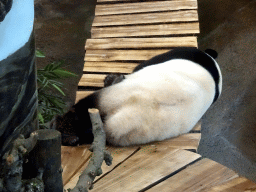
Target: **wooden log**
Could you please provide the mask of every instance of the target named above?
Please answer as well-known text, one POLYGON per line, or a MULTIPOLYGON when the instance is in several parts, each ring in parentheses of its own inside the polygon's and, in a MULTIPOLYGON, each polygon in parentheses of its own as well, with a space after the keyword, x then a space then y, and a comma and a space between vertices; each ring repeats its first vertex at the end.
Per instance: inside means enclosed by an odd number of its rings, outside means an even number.
POLYGON ((133 70, 138 64, 139 63, 132 63, 114 62, 92 62, 86 61, 88 62, 85 62, 83 70, 85 72, 97 72, 114 73, 131 73, 133 70))
POLYGON ((194 34, 198 34, 199 32, 199 25, 198 21, 193 23, 182 23, 160 24, 149 25, 133 26, 126 26, 104 27, 92 27, 91 32, 91 37, 95 39, 95 38, 99 38, 120 37, 139 37, 158 36, 179 35, 194 34))
POLYGON ((228 180, 239 176, 235 173, 235 172, 220 164, 211 160, 205 158, 190 166, 173 176, 164 181, 148 190, 150 192, 160 191, 163 192, 167 192, 188 191, 186 192, 195 191, 208 191, 208 188, 224 182, 228 180))
POLYGON ((197 9, 197 1, 195 0, 175 0, 171 1, 165 1, 147 2, 129 3, 111 4, 97 5, 95 9, 95 14, 96 16, 101 15, 105 15, 124 14, 141 13, 146 12, 167 11, 182 10, 187 9, 185 10, 192 9, 197 9))
POLYGON ((155 56, 169 51, 171 49, 162 49, 160 50, 87 50, 85 57, 85 61, 142 61, 147 60, 155 56))
POLYGON ((197 10, 184 10, 186 11, 165 12, 150 13, 125 15, 120 15, 100 16, 96 16, 93 21, 92 26, 110 26, 125 25, 146 24, 162 23, 181 22, 189 22, 198 21, 198 17, 197 10))
POLYGON ((32 165, 31 169, 33 167, 37 170, 43 169, 44 171, 43 176, 43 180, 45 187, 45 192, 50 192, 54 191, 59 192, 63 191, 62 173, 61 162, 61 134, 57 130, 43 129, 45 130, 40 130, 34 131, 39 134, 38 135, 38 140, 36 145, 29 155, 32 165))
MULTIPOLYGON (((187 37, 182 37, 150 38, 118 38, 98 39, 88 39, 86 42, 85 50, 94 49, 105 49, 103 50, 110 49, 141 49, 150 48, 159 49, 163 48, 184 47, 182 46, 191 47, 197 47, 197 37, 189 36, 187 37)), ((84 64, 87 65, 87 63, 84 64)))

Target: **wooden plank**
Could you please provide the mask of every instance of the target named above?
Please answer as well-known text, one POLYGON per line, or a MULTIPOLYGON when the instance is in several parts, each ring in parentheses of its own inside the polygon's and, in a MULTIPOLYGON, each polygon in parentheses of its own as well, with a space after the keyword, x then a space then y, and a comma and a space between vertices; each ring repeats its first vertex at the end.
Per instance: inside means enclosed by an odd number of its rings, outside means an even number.
POLYGON ((140 14, 124 15, 120 15, 100 16, 96 16, 93 21, 92 26, 106 26, 121 25, 125 25, 146 24, 160 23, 181 22, 189 22, 198 21, 198 17, 197 10, 188 10, 184 11, 166 12, 152 13, 140 14))
POLYGON ((157 191, 166 192, 175 192, 179 191, 186 192, 191 192, 208 191, 207 188, 218 185, 219 184, 229 180, 238 176, 235 172, 220 164, 211 160, 205 158, 205 159, 201 160, 198 162, 190 166, 173 176, 164 181, 148 190, 148 192, 153 192, 157 191))
POLYGON ((62 174, 63 180, 63 184, 65 185, 76 173, 85 163, 89 160, 91 153, 88 149, 89 148, 79 147, 74 147, 62 146, 61 149, 61 156, 63 172, 62 174))
POLYGON ((106 174, 107 174, 118 166, 122 164, 123 162, 129 158, 139 150, 141 148, 138 146, 122 147, 118 147, 110 146, 108 145, 106 148, 111 154, 113 158, 113 161, 111 166, 108 166, 104 163, 102 166, 103 174, 101 176, 97 177, 96 176, 95 182, 100 179, 100 178, 106 174))
POLYGON ((97 5, 95 9, 95 16, 102 15, 127 14, 147 12, 166 11, 183 10, 186 9, 186 10, 191 9, 197 9, 197 0, 173 0, 171 1, 165 1, 147 2, 129 3, 109 4, 97 5))
POLYGON ((150 147, 144 150, 141 150, 136 153, 128 159, 120 166, 97 182, 96 182, 92 191, 104 191, 106 192, 125 191, 129 192, 138 191, 157 181, 162 178, 167 176, 200 158, 201 156, 195 153, 183 150, 169 148, 161 149, 156 149, 156 151, 154 147, 150 147))
MULTIPOLYGON (((141 0, 97 0, 97 3, 111 3, 116 2, 114 3, 127 2, 137 2, 135 1, 140 2, 141 0)), ((144 1, 153 1, 151 0, 142 0, 144 1)), ((166 0, 159 0, 162 1, 168 1, 166 0)))
POLYGON ((107 75, 95 74, 83 74, 81 78, 79 84, 78 82, 78 86, 87 86, 98 87, 102 87, 104 86, 104 82, 103 82, 106 76, 107 75))
POLYGON ((242 177, 238 177, 228 181, 218 186, 216 186, 212 188, 207 190, 209 192, 255 192, 256 190, 256 183, 253 182, 247 179, 242 177))
POLYGON ((155 56, 169 51, 171 49, 164 49, 162 50, 87 50, 85 57, 85 61, 142 61, 147 60, 155 56))
POLYGON ((201 126, 202 122, 201 119, 200 119, 191 131, 193 133, 200 133, 201 131, 201 126))
POLYGON ((134 0, 97 0, 97 3, 102 3, 115 2, 120 2, 129 1, 127 2, 132 1, 134 0))
MULTIPOLYGON (((107 166, 104 162, 102 165, 102 173, 104 173, 100 176, 95 178, 95 181, 102 177, 102 176, 106 174, 115 168, 115 167, 120 165, 126 159, 130 157, 133 153, 137 151, 139 147, 125 147, 121 148, 117 147, 113 147, 107 146, 107 150, 112 153, 111 154, 113 158, 112 164, 111 166, 107 166)), ((85 169, 87 166, 87 164, 85 164, 85 165, 78 170, 77 170, 75 175, 72 178, 64 187, 66 189, 70 188, 74 188, 81 174, 85 169)))
MULTIPOLYGON (((197 37, 193 36, 189 36, 187 37, 175 37, 155 38, 118 38, 98 39, 88 39, 86 42, 85 50, 94 49, 105 49, 103 50, 110 49, 133 49, 154 48, 158 48, 156 49, 163 48, 184 47, 182 46, 191 47, 197 47, 197 37)), ((87 64, 86 62, 85 65, 87 64)))
POLYGON ((104 27, 92 27, 91 32, 91 37, 95 39, 98 38, 120 37, 138 37, 159 36, 178 35, 197 34, 199 33, 199 25, 198 21, 193 23, 181 23, 161 24, 151 25, 131 26, 126 26, 104 27))
POLYGON ((113 62, 92 62, 86 61, 88 62, 85 62, 83 70, 85 72, 101 72, 118 73, 131 73, 133 70, 139 63, 131 63, 113 62))
POLYGON ((76 94, 76 99, 75 103, 76 103, 81 99, 85 97, 86 97, 94 92, 95 91, 77 91, 76 94))
POLYGON ((149 147, 147 146, 155 147, 156 149, 169 147, 174 148, 180 149, 197 151, 198 146, 201 138, 201 133, 187 133, 189 134, 184 134, 174 138, 172 138, 165 140, 156 142, 152 142, 148 144, 142 145, 140 146, 145 147, 149 147))
POLYGON ((79 177, 83 171, 84 171, 87 166, 89 162, 89 160, 78 170, 76 170, 76 174, 74 174, 72 178, 65 184, 64 185, 64 189, 68 190, 69 189, 73 189, 76 185, 78 181, 79 177))
POLYGON ((97 0, 97 3, 103 3, 101 4, 106 3, 116 3, 131 2, 143 2, 141 1, 146 2, 149 1, 147 2, 154 1, 170 1, 168 0, 97 0))

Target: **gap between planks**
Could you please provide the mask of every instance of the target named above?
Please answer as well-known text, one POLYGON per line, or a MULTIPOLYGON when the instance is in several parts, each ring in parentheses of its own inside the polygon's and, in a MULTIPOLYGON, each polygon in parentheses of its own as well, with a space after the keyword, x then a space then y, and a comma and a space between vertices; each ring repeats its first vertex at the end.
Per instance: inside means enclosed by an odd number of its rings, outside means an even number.
POLYGON ((236 173, 230 169, 216 162, 209 159, 205 158, 189 166, 185 169, 173 176, 155 186, 148 190, 148 192, 153 192, 157 191, 166 192, 173 192, 180 191, 184 192, 199 191, 209 191, 209 188, 220 184, 231 179, 238 177, 236 173))

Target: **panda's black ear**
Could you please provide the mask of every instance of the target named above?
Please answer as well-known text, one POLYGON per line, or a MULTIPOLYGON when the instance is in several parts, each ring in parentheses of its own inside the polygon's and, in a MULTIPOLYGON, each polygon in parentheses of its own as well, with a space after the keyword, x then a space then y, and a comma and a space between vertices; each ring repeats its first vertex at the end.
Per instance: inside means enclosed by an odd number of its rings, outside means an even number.
POLYGON ((215 59, 218 57, 218 54, 215 50, 211 49, 206 49, 205 52, 206 53, 208 54, 215 59))

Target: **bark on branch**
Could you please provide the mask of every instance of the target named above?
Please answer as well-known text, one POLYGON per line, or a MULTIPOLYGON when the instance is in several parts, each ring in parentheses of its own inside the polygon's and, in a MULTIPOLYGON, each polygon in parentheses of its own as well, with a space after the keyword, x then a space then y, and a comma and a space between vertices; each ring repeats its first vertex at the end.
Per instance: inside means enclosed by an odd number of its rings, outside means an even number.
POLYGON ((92 123, 92 127, 94 136, 94 140, 90 149, 93 153, 92 157, 87 167, 80 176, 77 184, 75 188, 70 191, 75 192, 86 192, 93 187, 93 182, 96 176, 102 175, 102 171, 101 166, 104 159, 106 164, 109 166, 112 164, 112 158, 109 152, 105 150, 106 141, 106 137, 105 133, 103 129, 103 124, 100 117, 99 110, 97 109, 88 109, 90 117, 92 123))
POLYGON ((29 138, 25 139, 23 135, 21 135, 15 140, 11 149, 3 156, 2 165, 1 164, 2 169, 0 175, 2 178, 0 181, 0 190, 3 191, 8 191, 17 192, 24 191, 25 187, 22 180, 23 166, 24 155, 29 153, 34 147, 35 146, 38 139, 38 134, 34 132, 32 132, 29 138))

